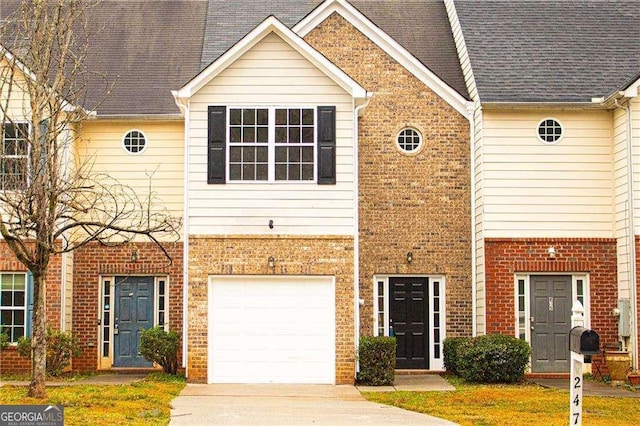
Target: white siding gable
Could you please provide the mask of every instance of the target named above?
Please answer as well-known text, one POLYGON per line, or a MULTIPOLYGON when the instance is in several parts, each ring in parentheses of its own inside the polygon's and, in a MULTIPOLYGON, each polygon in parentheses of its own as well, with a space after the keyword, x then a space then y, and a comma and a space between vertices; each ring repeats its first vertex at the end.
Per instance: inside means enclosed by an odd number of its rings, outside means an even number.
POLYGON ((299 235, 354 235, 354 150, 353 97, 276 34, 268 35, 226 68, 191 97, 189 112, 189 233, 196 235, 280 234, 299 235), (319 185, 314 182, 261 182, 257 183, 235 182, 213 185, 207 184, 207 108, 212 105, 247 107, 316 107, 322 105, 336 106, 336 153, 337 185, 319 185), (274 229, 267 225, 273 219, 274 229))

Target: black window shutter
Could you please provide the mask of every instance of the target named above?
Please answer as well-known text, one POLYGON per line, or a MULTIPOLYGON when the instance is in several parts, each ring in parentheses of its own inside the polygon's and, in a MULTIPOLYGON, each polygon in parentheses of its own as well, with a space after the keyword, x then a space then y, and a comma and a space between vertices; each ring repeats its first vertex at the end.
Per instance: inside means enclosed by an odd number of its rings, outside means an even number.
POLYGON ((336 110, 335 106, 318 106, 318 163, 317 168, 318 184, 336 184, 336 129, 335 116, 336 110))
POLYGON ((226 181, 226 106, 208 106, 208 167, 207 180, 208 184, 224 184, 226 181))

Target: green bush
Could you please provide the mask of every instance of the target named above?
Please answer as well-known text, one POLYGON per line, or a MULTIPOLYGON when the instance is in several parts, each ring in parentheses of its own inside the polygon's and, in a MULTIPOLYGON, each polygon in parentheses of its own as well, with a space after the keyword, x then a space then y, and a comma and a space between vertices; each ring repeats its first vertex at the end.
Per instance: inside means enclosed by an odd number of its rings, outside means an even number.
POLYGON ((458 358, 456 368, 460 376, 469 381, 483 383, 512 383, 523 380, 525 369, 528 364, 531 351, 529 344, 525 341, 515 337, 497 334, 492 334, 464 340, 459 343, 456 352, 458 358))
POLYGON ((359 356, 360 370, 357 376, 358 383, 377 386, 393 384, 395 372, 396 352, 396 341, 395 337, 389 337, 379 336, 377 337, 365 336, 360 338, 359 345, 359 356))
POLYGON ((453 337, 451 338, 446 338, 444 342, 444 366, 446 371, 458 375, 458 365, 459 361, 458 348, 462 342, 471 339, 467 337, 453 337))
POLYGON ((0 327, 0 350, 3 350, 8 347, 10 343, 10 339, 9 335, 3 327, 0 327))
MULTIPOLYGON (((58 331, 48 328, 46 340, 47 345, 46 366, 47 373, 53 376, 57 376, 61 374, 65 368, 71 364, 71 359, 82 355, 82 350, 76 338, 71 333, 58 331)), ((31 344, 31 338, 27 337, 20 337, 17 343, 17 350, 19 355, 30 360, 32 351, 31 344)))
POLYGON ((162 327, 154 327, 143 331, 140 340, 140 352, 144 358, 148 361, 154 362, 163 367, 165 373, 176 375, 178 366, 177 355, 179 343, 179 334, 173 331, 166 332, 162 327))

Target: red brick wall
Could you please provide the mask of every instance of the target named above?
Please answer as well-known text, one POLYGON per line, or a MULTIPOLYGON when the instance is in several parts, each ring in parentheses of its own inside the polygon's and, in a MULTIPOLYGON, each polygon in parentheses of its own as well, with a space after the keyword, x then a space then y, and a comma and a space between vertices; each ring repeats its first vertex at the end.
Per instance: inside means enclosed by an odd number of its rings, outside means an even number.
POLYGON ((611 313, 612 309, 617 306, 617 274, 616 239, 590 239, 580 238, 560 239, 550 238, 514 239, 504 239, 485 239, 485 250, 487 334, 500 333, 513 335, 515 331, 514 280, 514 273, 547 273, 551 272, 560 274, 589 273, 591 327, 599 333, 601 345, 617 342, 617 323, 611 313), (551 246, 555 247, 557 254, 556 259, 549 259, 547 249, 551 246))
MULTIPOLYGON (((47 324, 52 328, 59 329, 61 321, 61 308, 62 304, 61 297, 61 256, 54 256, 50 262, 47 280, 46 298, 47 298, 46 308, 47 324)), ((30 361, 24 359, 19 356, 14 348, 11 347, 0 352, 0 372, 4 374, 11 373, 30 371, 30 361)), ((19 262, 11 250, 6 243, 0 241, 0 272, 26 272, 27 268, 19 262)))
MULTIPOLYGON (((131 246, 107 247, 94 243, 76 251, 74 257, 73 333, 78 338, 83 350, 82 356, 74 360, 73 366, 74 370, 96 370, 98 366, 98 340, 99 326, 97 321, 99 316, 100 276, 146 275, 155 276, 169 276, 169 314, 170 328, 182 335, 183 315, 182 291, 183 285, 182 265, 183 265, 182 243, 171 243, 165 245, 173 260, 171 264, 159 249, 153 243, 136 243, 139 258, 134 264, 131 260, 131 246)), ((181 358, 182 343, 180 344, 179 361, 181 358)))

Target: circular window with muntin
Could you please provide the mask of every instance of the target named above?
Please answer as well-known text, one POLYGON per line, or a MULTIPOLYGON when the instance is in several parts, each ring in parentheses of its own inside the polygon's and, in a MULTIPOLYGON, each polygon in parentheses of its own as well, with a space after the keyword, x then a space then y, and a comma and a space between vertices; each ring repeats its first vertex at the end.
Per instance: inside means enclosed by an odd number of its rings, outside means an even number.
POLYGON ((422 136, 418 130, 408 127, 401 130, 398 135, 396 141, 399 148, 405 153, 409 154, 417 152, 420 148, 422 144, 422 136))
POLYGON ((141 131, 137 130, 131 130, 124 135, 123 141, 123 145, 126 151, 132 154, 138 154, 142 152, 146 147, 146 137, 141 131))
POLYGON ((557 120, 553 118, 545 118, 539 122, 537 129, 537 134, 539 139, 543 142, 547 144, 551 144, 558 143, 561 139, 563 135, 563 129, 561 123, 557 120))

